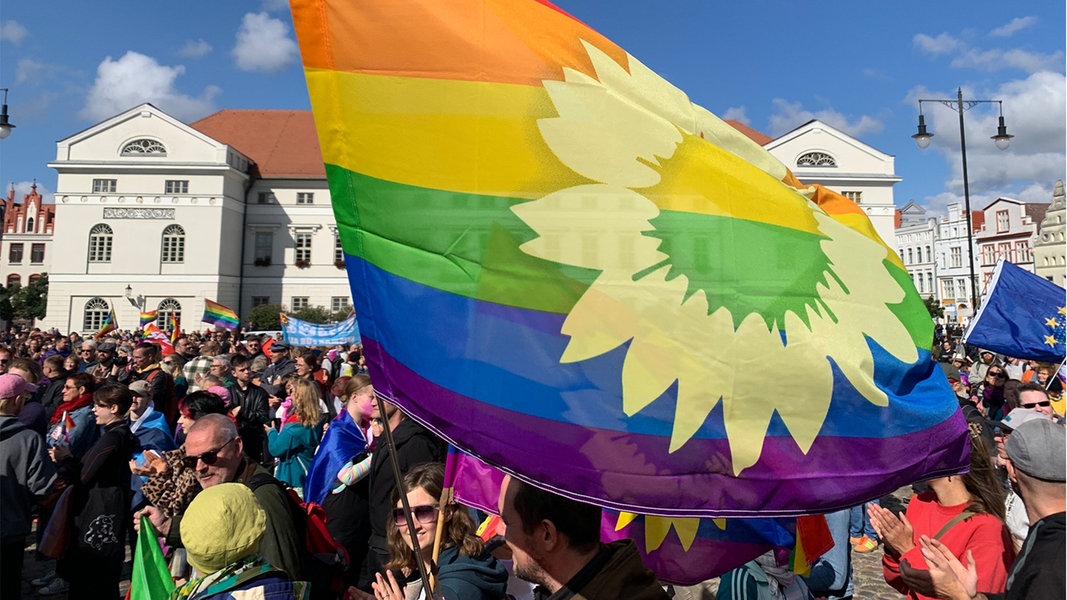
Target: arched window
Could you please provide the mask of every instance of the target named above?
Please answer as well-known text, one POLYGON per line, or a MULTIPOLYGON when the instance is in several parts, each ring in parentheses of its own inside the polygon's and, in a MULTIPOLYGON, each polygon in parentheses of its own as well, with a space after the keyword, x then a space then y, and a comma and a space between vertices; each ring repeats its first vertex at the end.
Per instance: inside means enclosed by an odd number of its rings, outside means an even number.
POLYGON ((110 308, 107 302, 103 298, 95 297, 90 300, 85 304, 82 331, 87 331, 96 332, 102 327, 108 316, 110 308))
POLYGON ((40 274, 31 274, 28 279, 28 285, 32 285, 42 278, 40 274))
POLYGON ((21 286, 21 279, 20 275, 16 274, 12 274, 7 277, 6 282, 6 287, 9 289, 21 286))
POLYGON ((800 156, 796 162, 797 167, 837 167, 836 162, 834 158, 828 154, 821 152, 809 152, 800 156))
POLYGON ((162 235, 162 249, 161 262, 166 263, 184 263, 185 232, 181 225, 173 224, 165 228, 162 235))
POLYGON ((34 232, 34 224, 35 222, 33 217, 30 217, 27 219, 25 231, 26 233, 30 233, 34 232))
POLYGON ((170 331, 176 327, 180 329, 181 313, 181 306, 179 302, 172 298, 166 298, 160 302, 157 308, 157 325, 161 330, 170 331), (173 316, 173 326, 171 318, 173 316))
POLYGON ((112 229, 107 225, 102 223, 96 225, 90 230, 88 258, 89 262, 111 262, 111 257, 113 234, 112 229))
POLYGON ((147 155, 166 156, 167 152, 165 147, 159 141, 143 138, 128 143, 123 147, 120 153, 123 156, 142 156, 147 155))

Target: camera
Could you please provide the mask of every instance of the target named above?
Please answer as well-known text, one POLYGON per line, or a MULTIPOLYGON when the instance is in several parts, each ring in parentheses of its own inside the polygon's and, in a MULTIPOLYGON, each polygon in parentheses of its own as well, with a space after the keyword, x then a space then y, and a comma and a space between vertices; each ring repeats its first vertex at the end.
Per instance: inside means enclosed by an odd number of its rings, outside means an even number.
POLYGON ((118 366, 123 367, 127 365, 129 361, 128 357, 122 356, 118 356, 114 358, 113 363, 118 366))

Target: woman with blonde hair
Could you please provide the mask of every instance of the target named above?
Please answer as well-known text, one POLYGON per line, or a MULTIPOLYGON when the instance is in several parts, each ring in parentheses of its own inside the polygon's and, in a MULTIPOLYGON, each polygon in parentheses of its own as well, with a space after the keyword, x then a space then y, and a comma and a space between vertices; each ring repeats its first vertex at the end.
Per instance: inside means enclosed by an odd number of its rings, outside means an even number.
POLYGON ((287 382, 291 387, 291 406, 279 432, 272 423, 264 426, 268 437, 268 449, 271 455, 278 459, 274 476, 280 481, 301 492, 310 466, 321 437, 323 418, 319 397, 312 381, 295 378, 287 382))

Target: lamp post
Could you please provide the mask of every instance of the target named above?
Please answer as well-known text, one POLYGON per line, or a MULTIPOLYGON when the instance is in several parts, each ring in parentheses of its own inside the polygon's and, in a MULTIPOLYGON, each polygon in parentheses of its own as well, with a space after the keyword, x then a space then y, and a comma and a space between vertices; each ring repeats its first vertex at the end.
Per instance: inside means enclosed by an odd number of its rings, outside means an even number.
POLYGON ((958 88, 956 99, 919 99, 919 116, 917 133, 911 136, 920 149, 927 149, 934 134, 927 131, 922 108, 923 102, 935 102, 955 110, 959 117, 959 123, 966 220, 969 269, 972 296, 970 306, 973 311, 978 303, 977 282, 975 271, 973 231, 969 191, 969 185, 966 146, 964 112, 979 104, 988 103, 997 103, 1000 113, 997 134, 991 137, 999 151, 1007 149, 1013 136, 1007 133, 1002 108, 1002 100, 964 100, 962 90, 958 88))
POLYGON ((134 295, 132 286, 128 284, 125 289, 125 297, 133 306, 137 307, 140 312, 144 312, 145 298, 143 295, 134 295))
POLYGON ((4 139, 10 136, 13 130, 16 126, 9 122, 7 99, 9 88, 0 88, 0 90, 3 94, 3 100, 1 105, 0 103, 0 139, 4 139))

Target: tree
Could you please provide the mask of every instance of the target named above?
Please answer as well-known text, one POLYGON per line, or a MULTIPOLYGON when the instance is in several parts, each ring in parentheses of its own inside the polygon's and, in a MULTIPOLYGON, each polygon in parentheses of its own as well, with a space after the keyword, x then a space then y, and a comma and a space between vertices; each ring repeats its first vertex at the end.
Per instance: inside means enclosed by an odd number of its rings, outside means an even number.
POLYGON ((260 331, 274 331, 281 329, 279 314, 284 310, 280 304, 263 304, 252 308, 248 321, 249 321, 250 329, 260 331))
POLYGON ((48 274, 42 274, 41 276, 27 285, 19 287, 10 294, 10 303, 15 317, 30 320, 44 318, 46 314, 48 287, 48 274))
POLYGON ((924 298, 924 303, 932 318, 939 318, 943 317, 944 313, 943 309, 939 302, 932 296, 928 296, 924 298))
POLYGON ((332 322, 332 313, 324 307, 320 306, 308 306, 296 312, 288 314, 289 316, 312 323, 321 324, 332 322))
POLYGON ((18 286, 8 287, 0 286, 0 320, 10 322, 15 316, 14 310, 11 303, 11 296, 19 289, 18 286))

